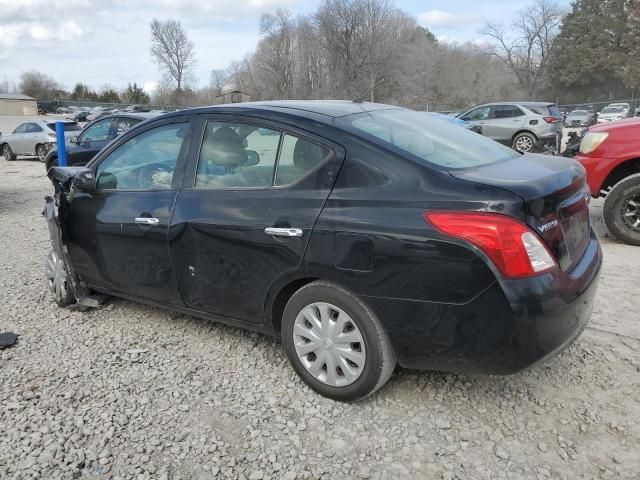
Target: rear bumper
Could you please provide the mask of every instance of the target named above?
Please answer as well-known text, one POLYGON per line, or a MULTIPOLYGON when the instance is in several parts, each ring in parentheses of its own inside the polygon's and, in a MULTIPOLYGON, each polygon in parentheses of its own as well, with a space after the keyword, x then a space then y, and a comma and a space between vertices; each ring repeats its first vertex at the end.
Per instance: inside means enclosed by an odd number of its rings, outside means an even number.
POLYGON ((384 324, 395 350, 400 365, 406 368, 425 369, 467 373, 510 374, 531 366, 556 354, 573 342, 582 332, 588 323, 591 315, 602 261, 602 252, 594 233, 582 258, 570 272, 555 271, 531 278, 496 282, 468 304, 458 305, 371 297, 367 299, 384 324))

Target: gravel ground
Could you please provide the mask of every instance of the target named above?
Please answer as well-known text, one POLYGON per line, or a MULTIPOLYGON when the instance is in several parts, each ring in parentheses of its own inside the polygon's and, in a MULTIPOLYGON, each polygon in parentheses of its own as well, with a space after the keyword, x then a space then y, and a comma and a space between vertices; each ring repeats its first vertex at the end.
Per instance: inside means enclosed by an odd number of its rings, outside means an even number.
POLYGON ((509 377, 463 375, 397 370, 386 388, 359 404, 341 404, 313 394, 295 375, 279 345, 272 338, 115 299, 101 309, 82 313, 57 308, 48 294, 44 278, 44 261, 50 245, 41 212, 43 195, 51 189, 38 161, 0 162, 0 328, 21 334, 16 346, 0 351, 0 478, 270 479, 323 478, 525 479, 640 478, 640 296, 640 248, 621 245, 605 235, 600 216, 601 202, 594 202, 592 215, 607 257, 591 326, 567 352, 534 369, 509 377))

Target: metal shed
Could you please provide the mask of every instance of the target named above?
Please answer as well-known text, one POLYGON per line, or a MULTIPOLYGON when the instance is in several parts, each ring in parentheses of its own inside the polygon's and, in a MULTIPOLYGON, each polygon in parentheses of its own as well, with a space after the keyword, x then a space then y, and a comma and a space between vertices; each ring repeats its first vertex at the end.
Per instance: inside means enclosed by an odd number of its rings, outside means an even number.
POLYGON ((25 95, 19 94, 0 93, 0 115, 30 116, 34 116, 38 114, 37 101, 33 98, 25 95))

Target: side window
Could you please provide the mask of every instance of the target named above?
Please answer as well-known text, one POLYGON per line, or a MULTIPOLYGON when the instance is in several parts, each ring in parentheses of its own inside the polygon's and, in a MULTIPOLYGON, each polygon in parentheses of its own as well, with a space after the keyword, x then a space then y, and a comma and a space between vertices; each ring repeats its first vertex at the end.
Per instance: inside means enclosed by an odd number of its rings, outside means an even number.
POLYGON ((310 171, 328 159, 331 155, 331 151, 324 147, 306 140, 289 135, 284 135, 276 173, 275 186, 281 186, 291 184, 297 181, 310 171))
POLYGON ((493 118, 499 119, 502 118, 511 118, 521 116, 525 114, 516 106, 512 105, 495 105, 493 112, 493 118))
POLYGON ((180 123, 161 126, 146 131, 128 140, 119 146, 112 152, 98 165, 96 173, 98 189, 134 189, 138 190, 165 189, 171 188, 173 175, 188 127, 188 123, 180 123))
POLYGON ((491 108, 490 106, 483 106, 485 107, 480 107, 473 110, 466 114, 463 118, 463 120, 472 120, 470 121, 484 120, 488 119, 490 114, 491 108))
POLYGON ((104 141, 109 139, 109 133, 112 121, 112 119, 106 119, 95 123, 85 130, 81 135, 80 142, 99 141, 104 141))
POLYGON ((16 134, 21 133, 25 133, 29 124, 25 123, 18 126, 18 127, 12 132, 16 134))
POLYGON ((136 124, 140 122, 140 120, 128 118, 122 118, 120 117, 115 119, 112 125, 113 130, 112 135, 118 136, 120 135, 136 124))
POLYGON ((280 137, 280 132, 270 129, 262 128, 252 125, 227 122, 208 122, 200 152, 195 184, 195 188, 217 188, 268 187, 272 185, 274 171, 280 137))
POLYGON ((26 133, 38 133, 43 131, 43 129, 38 125, 34 123, 28 123, 27 126, 26 133))

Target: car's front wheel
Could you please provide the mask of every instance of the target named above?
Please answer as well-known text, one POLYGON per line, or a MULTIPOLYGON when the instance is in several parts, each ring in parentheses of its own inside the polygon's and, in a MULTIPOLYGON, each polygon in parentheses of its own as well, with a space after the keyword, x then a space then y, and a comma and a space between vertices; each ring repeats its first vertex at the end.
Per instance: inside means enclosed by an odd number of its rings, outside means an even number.
POLYGON ((8 161, 12 161, 16 159, 16 158, 15 154, 13 154, 12 150, 8 144, 4 144, 2 149, 2 153, 6 160, 8 161))
POLYGON ((640 173, 630 176, 620 181, 610 190, 605 199, 603 214, 604 221, 609 231, 617 238, 628 244, 640 246, 640 173))
POLYGON ((513 138, 512 147, 515 150, 524 153, 529 152, 534 146, 537 141, 536 137, 532 134, 528 132, 522 132, 517 135, 513 138))
POLYGON ((46 264, 46 274, 50 290, 53 294, 57 305, 61 307, 65 307, 73 303, 73 296, 70 291, 68 285, 68 277, 67 270, 64 258, 53 248, 49 253, 46 264))
POLYGON ((372 310, 356 295, 336 284, 324 281, 316 281, 304 286, 291 297, 284 310, 282 322, 282 342, 286 353, 294 369, 304 382, 317 392, 334 400, 347 401, 361 400, 372 394, 384 385, 392 374, 396 364, 396 357, 388 337, 380 321, 372 310))

